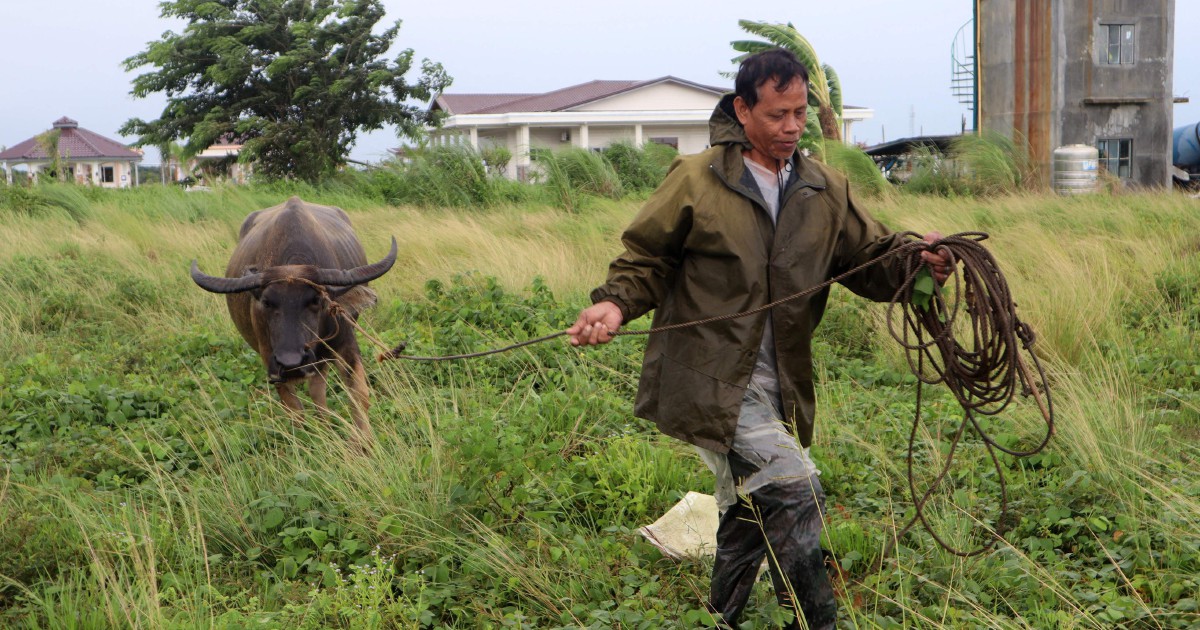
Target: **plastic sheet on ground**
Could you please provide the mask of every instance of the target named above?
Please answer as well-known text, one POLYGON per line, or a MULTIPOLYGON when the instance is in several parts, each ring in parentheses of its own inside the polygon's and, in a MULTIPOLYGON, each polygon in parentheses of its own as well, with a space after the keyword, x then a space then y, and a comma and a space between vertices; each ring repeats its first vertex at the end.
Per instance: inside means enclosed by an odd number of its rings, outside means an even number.
POLYGON ((638 528, 638 532, 667 556, 676 559, 698 559, 715 555, 716 547, 716 536, 719 520, 717 505, 713 496, 696 492, 688 492, 686 496, 651 525, 638 528))

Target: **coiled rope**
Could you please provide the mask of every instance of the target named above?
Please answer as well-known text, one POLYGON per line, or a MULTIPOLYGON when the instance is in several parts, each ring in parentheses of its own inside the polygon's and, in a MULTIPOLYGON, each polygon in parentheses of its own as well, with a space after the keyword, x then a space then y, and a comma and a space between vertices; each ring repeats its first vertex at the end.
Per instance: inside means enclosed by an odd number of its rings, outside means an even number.
MULTIPOLYGON (((610 336, 647 335, 754 315, 817 292, 886 260, 899 257, 904 279, 887 308, 887 325, 892 336, 905 350, 910 369, 917 379, 916 410, 907 448, 907 477, 915 514, 884 549, 880 563, 896 542, 919 521, 937 544, 950 553, 967 558, 988 551, 1007 532, 1008 491, 997 450, 1019 458, 1036 454, 1046 446, 1054 432, 1054 413, 1045 371, 1031 348, 1035 338, 1032 329, 1019 319, 1006 281, 993 256, 979 243, 989 236, 980 232, 963 232, 927 244, 917 233, 905 232, 908 241, 886 253, 808 289, 751 310, 648 329, 609 331, 610 336), (973 551, 955 548, 936 533, 925 514, 925 506, 949 471, 967 427, 972 427, 988 452, 1000 486, 1001 509, 993 534, 973 551), (917 489, 913 463, 921 420, 923 384, 945 384, 965 413, 951 440, 944 465, 922 495, 917 489), (1033 396, 1047 426, 1041 442, 1028 450, 1011 449, 1000 444, 980 426, 976 416, 995 416, 1007 408, 1019 389, 1024 396, 1033 396), (923 296, 917 280, 930 269, 920 256, 921 251, 937 251, 946 255, 951 269, 957 269, 949 300, 944 287, 923 296), (969 329, 969 338, 962 339, 957 329, 969 329)), ((378 347, 385 349, 377 360, 444 361, 481 357, 544 342, 567 334, 566 330, 487 351, 441 356, 403 356, 404 344, 391 349, 361 329, 349 316, 345 318, 378 347)))
POLYGON ((1047 376, 1037 356, 1031 350, 1036 337, 1030 327, 1019 319, 1008 285, 993 256, 979 243, 988 237, 983 233, 962 233, 943 238, 932 246, 946 255, 952 269, 957 269, 949 302, 942 291, 935 291, 926 307, 914 303, 914 288, 923 264, 918 257, 905 258, 905 280, 886 310, 890 335, 905 349, 909 368, 918 380, 914 419, 908 441, 907 470, 909 490, 916 513, 887 545, 879 561, 889 556, 893 545, 919 521, 943 550, 966 558, 986 552, 1008 531, 1008 490, 997 450, 1016 457, 1026 457, 1042 451, 1054 433, 1054 413, 1047 376), (1001 506, 993 536, 971 551, 956 548, 940 537, 925 516, 925 505, 949 472, 959 444, 969 425, 986 448, 1000 487, 1001 506), (913 465, 921 419, 923 383, 932 385, 944 383, 964 411, 963 418, 953 436, 943 466, 923 494, 918 495, 913 465), (995 416, 1006 409, 1017 393, 1019 384, 1022 395, 1033 397, 1045 423, 1045 434, 1037 445, 1027 450, 1012 449, 998 443, 980 424, 976 416, 995 416), (969 339, 955 332, 969 328, 969 339), (969 321, 960 325, 964 314, 969 321))

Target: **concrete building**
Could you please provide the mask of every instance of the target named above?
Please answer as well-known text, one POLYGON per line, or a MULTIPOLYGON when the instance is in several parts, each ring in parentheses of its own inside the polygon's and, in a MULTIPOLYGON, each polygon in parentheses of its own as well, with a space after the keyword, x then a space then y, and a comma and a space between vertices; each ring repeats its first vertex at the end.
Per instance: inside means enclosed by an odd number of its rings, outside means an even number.
MULTIPOLYGON (((52 131, 58 131, 58 151, 60 162, 67 171, 66 176, 75 183, 96 185, 107 188, 123 188, 138 185, 136 165, 143 159, 142 153, 79 126, 78 122, 64 116, 54 122, 52 131)), ((8 184, 12 184, 12 167, 23 165, 28 169, 29 175, 35 182, 42 175, 47 175, 53 163, 44 143, 40 136, 25 140, 0 153, 0 161, 8 179, 8 184)))
MULTIPOLYGON (((506 147, 513 158, 504 171, 505 177, 524 180, 531 169, 530 148, 556 149, 570 147, 598 149, 623 141, 640 147, 645 141, 671 145, 682 154, 698 153, 709 147, 708 120, 722 95, 731 89, 707 86, 670 76, 645 81, 627 81, 597 80, 545 93, 441 94, 430 107, 444 115, 442 126, 430 133, 433 143, 465 143, 478 150, 491 146, 506 147)), ((843 138, 849 138, 852 123, 874 117, 870 108, 845 106, 843 110, 843 138)))
POLYGON ((1063 145, 1084 144, 1099 148, 1101 167, 1127 184, 1162 188, 1171 185, 1171 148, 1173 92, 1174 0, 976 0, 976 72, 979 128, 1026 141, 1045 181, 1049 182, 1053 151, 1063 145))

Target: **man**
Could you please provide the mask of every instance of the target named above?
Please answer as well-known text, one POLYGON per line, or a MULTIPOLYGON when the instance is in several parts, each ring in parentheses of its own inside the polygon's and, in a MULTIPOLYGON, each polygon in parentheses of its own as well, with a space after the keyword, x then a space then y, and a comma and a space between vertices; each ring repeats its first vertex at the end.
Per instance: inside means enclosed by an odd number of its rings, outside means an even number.
MULTIPOLYGON (((605 344, 622 324, 655 309, 654 327, 746 311, 815 286, 905 242, 855 205, 845 177, 796 151, 807 116, 807 70, 790 52, 774 48, 746 58, 738 70, 734 94, 724 96, 710 119, 711 149, 676 160, 666 178, 623 234, 624 253, 611 263, 606 283, 592 292, 592 303, 568 331, 573 345, 605 344)), ((788 302, 764 313, 650 335, 634 412, 655 422, 661 431, 695 445, 717 477, 716 495, 721 514, 709 604, 733 627, 745 607, 764 555, 769 557, 772 580, 780 603, 804 615, 810 628, 834 627, 836 606, 819 545, 824 495, 808 449, 812 439, 815 404, 811 359, 811 337, 824 312, 829 290, 788 302)), ((900 281, 898 260, 866 269, 842 282, 855 293, 876 301, 889 301, 900 281)), ((929 252, 922 253, 940 283, 951 272, 945 257, 929 252)))

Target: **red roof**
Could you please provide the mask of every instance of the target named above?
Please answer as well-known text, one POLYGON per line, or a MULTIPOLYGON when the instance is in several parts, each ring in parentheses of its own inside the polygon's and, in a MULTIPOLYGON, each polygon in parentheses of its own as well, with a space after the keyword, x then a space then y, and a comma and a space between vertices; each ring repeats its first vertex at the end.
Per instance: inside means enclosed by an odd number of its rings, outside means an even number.
MULTIPOLYGON (((140 160, 143 154, 131 149, 120 143, 78 126, 78 122, 65 116, 53 122, 53 128, 61 131, 58 146, 60 157, 71 160, 107 159, 140 160)), ((50 158, 41 143, 34 137, 17 144, 0 153, 0 160, 17 162, 46 160, 50 158)))
POLYGON ((502 113, 563 111, 588 103, 661 82, 675 82, 719 95, 729 90, 699 84, 669 76, 646 81, 597 80, 541 94, 443 94, 436 99, 433 109, 446 111, 449 115, 468 114, 498 114, 502 113))

